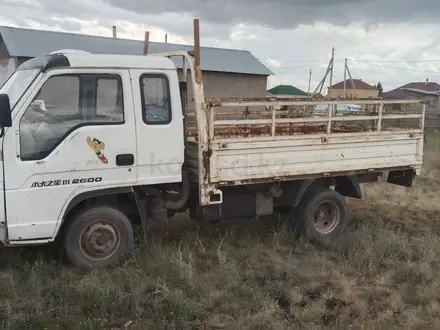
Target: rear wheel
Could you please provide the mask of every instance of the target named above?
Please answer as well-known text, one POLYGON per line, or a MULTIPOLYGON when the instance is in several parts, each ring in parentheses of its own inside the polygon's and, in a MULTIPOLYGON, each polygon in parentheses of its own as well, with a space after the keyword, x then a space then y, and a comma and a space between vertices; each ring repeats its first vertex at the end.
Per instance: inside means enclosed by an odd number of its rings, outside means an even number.
POLYGON ((331 246, 343 232, 347 224, 348 212, 347 204, 345 198, 340 194, 333 190, 325 188, 315 188, 306 193, 299 204, 297 212, 297 219, 300 232, 317 243, 325 247, 331 246))
POLYGON ((130 251, 133 241, 133 232, 131 223, 124 213, 111 206, 93 206, 76 215, 69 224, 64 239, 64 246, 68 260, 75 266, 81 268, 111 266, 117 265, 124 260, 130 251))

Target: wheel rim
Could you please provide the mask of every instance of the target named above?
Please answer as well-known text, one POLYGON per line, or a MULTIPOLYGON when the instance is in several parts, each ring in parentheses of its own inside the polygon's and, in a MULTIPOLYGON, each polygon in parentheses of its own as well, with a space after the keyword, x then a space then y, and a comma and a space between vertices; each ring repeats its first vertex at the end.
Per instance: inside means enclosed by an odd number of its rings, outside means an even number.
POLYGON ((121 239, 120 237, 120 233, 117 227, 106 221, 101 220, 91 224, 82 231, 79 239, 79 243, 82 253, 89 258, 95 260, 102 260, 108 258, 114 254, 120 244, 121 239))
POLYGON ((340 215, 339 210, 335 203, 328 201, 320 203, 314 213, 314 226, 317 231, 322 234, 326 234, 330 233, 338 226, 340 219, 340 215))

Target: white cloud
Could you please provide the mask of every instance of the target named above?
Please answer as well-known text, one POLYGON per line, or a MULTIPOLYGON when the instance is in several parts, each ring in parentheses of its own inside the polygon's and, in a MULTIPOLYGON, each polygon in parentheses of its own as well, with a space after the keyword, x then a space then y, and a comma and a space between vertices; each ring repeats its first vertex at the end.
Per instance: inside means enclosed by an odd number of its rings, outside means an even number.
POLYGON ((237 26, 233 26, 231 29, 230 35, 229 35, 231 40, 235 41, 248 40, 255 40, 260 38, 252 32, 255 30, 250 26, 243 24, 238 24, 237 26))
POLYGON ((269 57, 270 58, 267 58, 265 62, 266 62, 267 65, 271 68, 280 68, 281 66, 281 62, 269 57))
MULTIPOLYGON (((349 4, 341 0, 337 2, 338 9, 346 7, 347 11, 336 11, 334 7, 313 1, 306 2, 297 0, 271 7, 257 0, 254 6, 245 7, 242 3, 227 1, 221 4, 208 3, 206 13, 201 13, 201 45, 228 48, 247 49, 277 74, 269 79, 270 87, 280 83, 293 85, 306 91, 308 87, 309 70, 312 69, 312 91, 323 77, 331 54, 332 46, 336 48, 336 59, 334 75, 334 82, 342 80, 344 71, 344 58, 350 58, 349 65, 353 78, 361 78, 372 85, 380 81, 386 91, 411 81, 440 81, 440 38, 437 24, 431 19, 426 19, 427 24, 413 23, 408 16, 403 15, 411 5, 410 0, 401 0, 395 11, 385 13, 369 8, 364 1, 349 4), (256 24, 258 16, 254 9, 265 7, 267 19, 261 19, 261 24, 256 24), (288 9, 290 14, 300 18, 297 22, 283 22, 283 16, 288 9), (309 18, 304 10, 315 2, 314 16, 309 18), (387 15, 395 17, 389 22, 382 18, 387 15), (352 16, 345 14, 357 10, 359 14, 352 16), (322 15, 331 11, 334 15, 322 15)), ((137 1, 101 0, 90 3, 84 0, 65 0, 61 2, 53 0, 4 0, 0 5, 0 25, 23 26, 45 29, 111 36, 112 25, 116 25, 119 37, 143 40, 145 30, 150 31, 150 41, 163 41, 166 32, 169 43, 192 43, 192 18, 200 7, 193 6, 189 0, 176 2, 172 0, 166 2, 166 9, 159 2, 137 1), (113 1, 114 7, 108 2, 113 1)), ((417 15, 432 15, 440 10, 440 2, 429 0, 417 15)), ((371 0, 371 7, 378 6, 379 1, 371 0)), ((380 3, 387 8, 393 5, 380 3)))

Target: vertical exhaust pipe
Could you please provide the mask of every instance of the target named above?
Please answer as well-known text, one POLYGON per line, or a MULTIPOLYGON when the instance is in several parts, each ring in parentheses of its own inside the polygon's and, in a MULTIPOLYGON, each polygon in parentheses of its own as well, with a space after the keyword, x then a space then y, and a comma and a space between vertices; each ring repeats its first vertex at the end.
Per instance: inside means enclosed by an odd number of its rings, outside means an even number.
POLYGON ((195 76, 195 80, 197 84, 201 84, 202 80, 202 75, 200 67, 200 36, 199 19, 194 19, 193 23, 194 29, 194 64, 195 76))
POLYGON ((148 55, 149 38, 149 31, 145 31, 144 44, 144 48, 143 53, 144 57, 146 55, 148 55))

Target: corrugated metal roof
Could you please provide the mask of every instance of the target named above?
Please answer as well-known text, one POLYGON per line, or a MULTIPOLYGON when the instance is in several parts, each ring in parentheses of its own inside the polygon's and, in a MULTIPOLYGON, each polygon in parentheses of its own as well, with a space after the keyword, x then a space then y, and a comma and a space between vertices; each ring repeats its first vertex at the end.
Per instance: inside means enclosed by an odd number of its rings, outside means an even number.
MULTIPOLYGON (((56 50, 65 49, 75 49, 87 51, 91 53, 98 54, 139 55, 143 55, 143 41, 68 33, 0 26, 0 35, 11 57, 34 57, 44 55, 56 50)), ((208 47, 201 47, 201 69, 205 71, 212 71, 264 75, 273 75, 273 73, 248 51, 242 50, 224 49, 208 47)), ((165 43, 149 42, 149 52, 152 53, 181 50, 186 51, 193 50, 193 46, 165 43)), ((183 65, 176 60, 177 67, 181 68, 183 65)))

